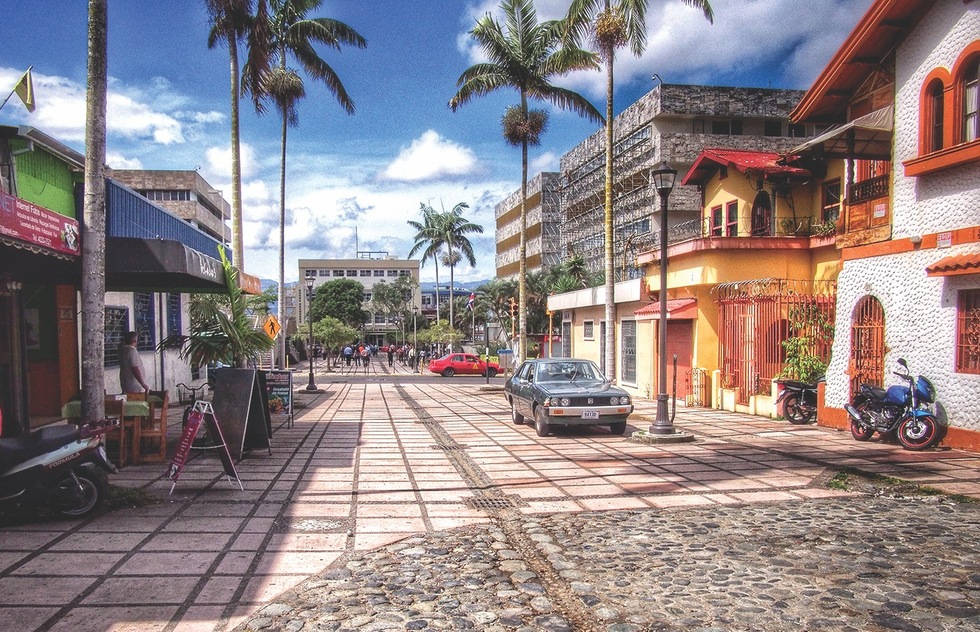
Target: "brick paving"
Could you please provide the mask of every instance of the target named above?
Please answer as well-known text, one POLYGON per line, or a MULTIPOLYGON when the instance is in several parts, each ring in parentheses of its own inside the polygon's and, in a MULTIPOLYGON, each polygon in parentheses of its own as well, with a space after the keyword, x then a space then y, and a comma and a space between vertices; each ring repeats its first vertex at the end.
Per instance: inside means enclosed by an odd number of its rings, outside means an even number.
MULTIPOLYGON (((225 481, 217 460, 201 456, 190 463, 172 497, 160 465, 129 467, 111 478, 114 485, 138 487, 160 498, 160 502, 82 520, 24 524, 0 529, 0 620, 6 630, 230 630, 284 592, 328 568, 337 568, 396 543, 494 529, 501 512, 529 520, 601 512, 700 511, 755 504, 829 502, 849 495, 826 487, 825 480, 843 466, 907 479, 951 492, 980 497, 980 455, 954 450, 910 453, 893 444, 853 442, 849 434, 718 411, 680 409, 676 424, 698 435, 697 443, 656 446, 633 443, 599 428, 573 429, 540 439, 529 426, 513 425, 501 393, 482 392, 476 383, 443 382, 426 385, 410 379, 392 383, 332 383, 321 396, 301 396, 294 428, 276 427, 271 456, 262 451, 248 456, 239 466, 245 492, 225 481)), ((638 402, 639 413, 652 413, 654 402, 638 402)))

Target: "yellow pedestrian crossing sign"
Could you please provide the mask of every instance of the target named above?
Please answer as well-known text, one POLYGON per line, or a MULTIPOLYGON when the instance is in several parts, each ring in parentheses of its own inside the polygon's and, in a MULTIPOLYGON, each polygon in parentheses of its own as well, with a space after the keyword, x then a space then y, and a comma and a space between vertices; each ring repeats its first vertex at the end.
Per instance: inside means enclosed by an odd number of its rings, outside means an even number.
POLYGON ((274 315, 270 314, 263 325, 263 329, 268 336, 272 339, 276 339, 281 330, 281 326, 278 320, 274 315))

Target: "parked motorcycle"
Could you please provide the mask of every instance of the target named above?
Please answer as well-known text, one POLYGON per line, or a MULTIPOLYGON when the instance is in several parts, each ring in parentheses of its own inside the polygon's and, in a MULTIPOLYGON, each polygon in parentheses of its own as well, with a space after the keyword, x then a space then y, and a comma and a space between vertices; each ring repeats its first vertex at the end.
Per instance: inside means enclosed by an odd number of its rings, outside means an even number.
POLYGON ((119 423, 115 418, 78 426, 68 424, 43 427, 28 434, 11 438, 0 438, 0 503, 30 503, 49 506, 63 516, 77 518, 88 514, 98 508, 105 500, 108 487, 106 473, 114 473, 117 469, 109 462, 102 439, 107 430, 119 423))
MULTIPOLYGON (((792 380, 780 380, 780 384, 783 388, 776 400, 776 404, 780 407, 782 416, 792 424, 805 424, 814 420, 817 413, 817 383, 809 383, 792 380)), ((822 377, 816 381, 822 381, 822 377)))
POLYGON ((853 437, 859 441, 868 441, 876 431, 882 435, 895 432, 902 445, 908 450, 922 450, 936 444, 942 437, 942 428, 929 405, 935 401, 936 391, 931 382, 923 376, 912 377, 905 359, 901 358, 897 362, 905 371, 892 373, 906 382, 909 386, 895 385, 885 389, 864 383, 852 403, 844 405, 851 419, 850 427, 853 437))

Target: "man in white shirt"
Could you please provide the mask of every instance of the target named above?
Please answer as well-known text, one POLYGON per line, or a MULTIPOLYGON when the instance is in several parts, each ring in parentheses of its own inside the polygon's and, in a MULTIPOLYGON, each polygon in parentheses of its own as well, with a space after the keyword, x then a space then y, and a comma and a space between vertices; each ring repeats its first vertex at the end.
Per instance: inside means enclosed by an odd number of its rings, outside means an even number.
POLYGON ((119 374, 121 391, 125 393, 136 393, 149 391, 149 387, 144 378, 144 371, 140 355, 136 347, 138 338, 137 332, 129 331, 124 338, 124 344, 120 346, 120 363, 119 374))

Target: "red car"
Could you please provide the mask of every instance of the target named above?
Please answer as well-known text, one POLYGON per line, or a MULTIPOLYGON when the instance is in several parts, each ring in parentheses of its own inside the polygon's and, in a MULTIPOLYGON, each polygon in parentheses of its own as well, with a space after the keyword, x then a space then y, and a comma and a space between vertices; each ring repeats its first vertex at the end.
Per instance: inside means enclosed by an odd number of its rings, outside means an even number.
POLYGON ((489 364, 477 355, 464 353, 453 353, 430 361, 428 369, 434 373, 440 374, 446 378, 458 374, 488 375, 493 378, 501 370, 498 364, 491 362, 489 364))

